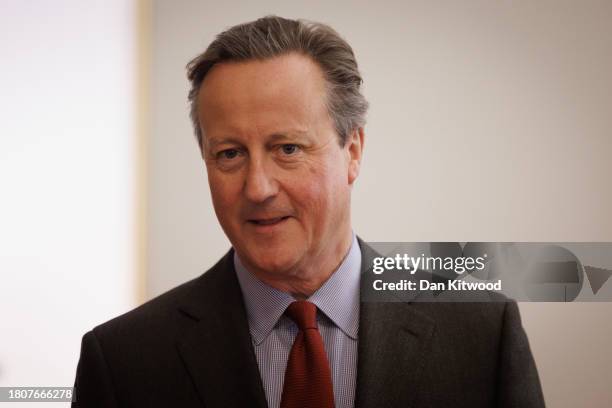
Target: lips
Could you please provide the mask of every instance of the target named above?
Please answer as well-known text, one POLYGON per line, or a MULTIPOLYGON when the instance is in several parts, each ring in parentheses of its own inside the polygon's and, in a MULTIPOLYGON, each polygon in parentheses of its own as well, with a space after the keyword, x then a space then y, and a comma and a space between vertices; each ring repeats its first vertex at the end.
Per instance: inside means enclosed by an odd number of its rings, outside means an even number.
POLYGON ((274 225, 279 223, 289 218, 289 216, 280 216, 282 217, 265 218, 249 219, 248 222, 259 226, 263 226, 274 225))

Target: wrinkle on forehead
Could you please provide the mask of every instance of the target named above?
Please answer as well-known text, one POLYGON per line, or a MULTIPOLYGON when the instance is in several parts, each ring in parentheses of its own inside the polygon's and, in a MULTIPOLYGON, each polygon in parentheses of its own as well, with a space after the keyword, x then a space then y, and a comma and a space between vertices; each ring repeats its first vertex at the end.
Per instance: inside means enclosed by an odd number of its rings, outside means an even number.
POLYGON ((256 132, 260 134, 280 133, 286 128, 294 128, 309 131, 320 124, 322 113, 328 119, 326 100, 326 85, 323 73, 319 66, 308 57, 294 53, 262 61, 230 62, 213 67, 205 79, 198 95, 199 114, 201 129, 209 136, 216 136, 256 132))

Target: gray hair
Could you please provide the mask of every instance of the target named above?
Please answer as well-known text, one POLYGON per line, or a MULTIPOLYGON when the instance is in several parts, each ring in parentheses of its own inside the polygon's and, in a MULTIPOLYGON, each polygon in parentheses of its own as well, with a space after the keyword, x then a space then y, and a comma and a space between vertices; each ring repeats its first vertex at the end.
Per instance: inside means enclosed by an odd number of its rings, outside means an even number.
POLYGON ((187 64, 188 78, 191 83, 188 99, 190 103, 190 113, 199 147, 203 147, 203 137, 198 118, 197 96, 204 78, 214 65, 223 62, 254 60, 263 60, 294 52, 309 56, 322 68, 327 85, 327 95, 326 100, 327 108, 339 138, 340 145, 344 146, 349 135, 355 130, 364 126, 368 103, 360 91, 362 80, 352 48, 335 30, 324 24, 302 20, 294 20, 273 16, 267 16, 254 21, 234 26, 219 34, 204 52, 187 64))

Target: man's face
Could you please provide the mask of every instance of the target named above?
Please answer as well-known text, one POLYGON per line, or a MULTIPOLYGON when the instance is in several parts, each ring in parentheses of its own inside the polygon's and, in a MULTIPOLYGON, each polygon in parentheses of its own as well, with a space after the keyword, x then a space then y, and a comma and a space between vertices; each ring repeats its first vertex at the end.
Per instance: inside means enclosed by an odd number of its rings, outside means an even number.
POLYGON ((360 130, 349 136, 347 145, 341 146, 325 104, 326 90, 322 71, 310 58, 294 53, 262 61, 233 62, 215 65, 205 78, 198 96, 199 118, 204 135, 203 154, 207 168, 209 184, 216 214, 223 229, 244 263, 253 270, 279 276, 299 272, 318 264, 323 267, 325 259, 340 251, 345 251, 350 240, 350 193, 352 184, 358 174, 363 134, 360 130))

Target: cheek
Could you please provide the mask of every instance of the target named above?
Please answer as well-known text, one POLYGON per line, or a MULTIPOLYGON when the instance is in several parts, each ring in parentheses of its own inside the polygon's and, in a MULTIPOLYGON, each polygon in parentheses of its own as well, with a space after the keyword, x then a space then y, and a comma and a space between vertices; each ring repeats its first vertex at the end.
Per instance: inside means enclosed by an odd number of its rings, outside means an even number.
POLYGON ((325 203, 328 213, 328 219, 331 218, 333 223, 340 221, 346 213, 350 199, 350 186, 348 183, 348 165, 342 159, 342 157, 338 157, 336 161, 330 164, 327 170, 325 186, 326 188, 325 198, 325 203))
POLYGON ((236 197, 238 193, 235 189, 237 183, 213 172, 210 172, 208 178, 212 200, 216 212, 219 218, 225 219, 227 214, 231 213, 233 208, 238 202, 236 197))
POLYGON ((346 183, 343 183, 346 179, 337 165, 331 165, 328 163, 320 163, 315 167, 311 167, 307 173, 293 179, 286 184, 291 190, 291 194, 294 204, 300 208, 303 216, 308 217, 310 222, 314 225, 321 224, 329 225, 331 218, 336 218, 337 207, 343 207, 345 193, 346 183))

